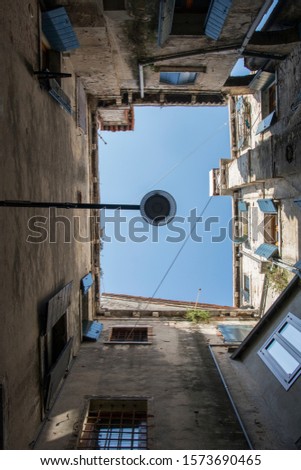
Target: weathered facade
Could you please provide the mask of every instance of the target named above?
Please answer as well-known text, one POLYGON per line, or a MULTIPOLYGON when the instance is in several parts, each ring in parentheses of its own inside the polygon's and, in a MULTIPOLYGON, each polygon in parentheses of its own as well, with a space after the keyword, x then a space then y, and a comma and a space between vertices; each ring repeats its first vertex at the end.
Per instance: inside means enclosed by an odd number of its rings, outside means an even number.
MULTIPOLYGON (((21 207, 0 207, 1 228, 0 256, 1 263, 0 402, 0 449, 29 449, 40 425, 52 403, 70 360, 79 350, 82 333, 82 319, 93 317, 98 293, 99 255, 95 258, 99 240, 95 231, 97 224, 90 211, 21 207)), ((26 1, 2 2, 0 7, 1 27, 1 62, 5 72, 1 76, 1 120, 2 138, 0 155, 1 200, 44 202, 88 202, 99 201, 97 151, 97 122, 94 110, 89 107, 81 79, 76 76, 68 54, 53 49, 44 35, 42 10, 37 0, 26 1)))
POLYGON ((209 323, 193 324, 182 318, 190 303, 137 297, 107 294, 101 298, 102 309, 99 313, 99 321, 94 323, 103 327, 100 335, 91 342, 84 343, 78 356, 65 382, 62 390, 35 445, 35 449, 158 449, 248 449, 248 443, 231 406, 208 347, 209 342, 223 344, 222 337, 218 334, 217 326, 221 324, 252 327, 256 322, 251 313, 242 317, 232 308, 235 319, 230 315, 231 307, 211 306, 212 318, 209 323), (108 416, 114 416, 114 428, 108 436, 108 416), (118 424, 118 417, 122 409, 125 419, 132 420, 126 424, 118 424), (99 427, 93 418, 98 414, 103 424, 99 427), (133 409, 136 414, 136 425, 133 427, 133 409), (226 307, 228 314, 222 314, 226 307))
POLYGON ((269 447, 269 440, 274 439, 274 449, 300 449, 301 438, 300 433, 301 405, 300 401, 301 383, 300 379, 301 363, 301 324, 300 305, 301 301, 300 282, 300 276, 296 276, 290 284, 232 356, 232 367, 238 380, 237 387, 245 393, 245 384, 252 380, 252 393, 246 392, 251 407, 255 401, 259 407, 264 406, 264 412, 261 418, 262 438, 267 439, 266 443, 269 447))
MULTIPOLYGON (((229 97, 229 110, 232 154, 230 159, 221 159, 220 168, 211 172, 211 195, 233 195, 233 229, 234 253, 233 264, 234 286, 234 302, 236 306, 250 305, 260 309, 261 313, 265 311, 283 288, 300 257, 300 233, 301 213, 295 200, 300 198, 300 161, 298 157, 300 149, 300 110, 299 101, 300 79, 300 45, 295 35, 285 44, 278 43, 277 52, 281 59, 276 60, 271 58, 247 58, 246 63, 254 72, 246 78, 250 79, 247 92, 229 97)), ((290 3, 284 6, 280 3, 270 18, 263 32, 266 36, 273 35, 278 27, 280 31, 293 31, 301 13, 299 2, 290 3)), ((271 45, 271 51, 276 52, 276 46, 271 45)))
MULTIPOLYGON (((75 71, 81 78, 88 94, 93 98, 93 102, 102 113, 103 108, 120 109, 134 105, 180 106, 213 106, 226 105, 226 95, 233 84, 228 81, 232 68, 241 55, 251 53, 255 47, 249 48, 248 43, 254 31, 271 2, 261 0, 249 1, 242 3, 238 0, 224 2, 222 6, 216 0, 201 2, 197 0, 190 2, 175 0, 135 0, 115 2, 91 0, 87 1, 64 0, 59 2, 54 1, 46 3, 65 5, 81 47, 72 52, 71 58, 75 71)), ((236 83, 236 88, 240 89, 245 88, 245 83, 236 83)))

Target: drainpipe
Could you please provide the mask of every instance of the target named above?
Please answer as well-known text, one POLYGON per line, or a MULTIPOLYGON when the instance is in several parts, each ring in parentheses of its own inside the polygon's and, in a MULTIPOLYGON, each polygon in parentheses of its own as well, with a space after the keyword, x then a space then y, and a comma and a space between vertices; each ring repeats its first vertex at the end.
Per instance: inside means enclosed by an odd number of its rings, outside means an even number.
POLYGON ((241 52, 242 53, 248 44, 252 36, 262 19, 265 14, 273 3, 273 0, 266 0, 262 6, 256 18, 252 24, 245 37, 240 50, 241 52))
POLYGON ((245 427, 239 413, 232 396, 223 375, 215 356, 213 352, 213 346, 222 346, 219 344, 217 345, 209 344, 208 347, 214 362, 219 374, 224 387, 229 399, 235 414, 249 447, 252 451, 254 448, 249 437, 245 427))
POLYGON ((139 65, 139 80, 140 92, 140 96, 143 100, 144 96, 144 76, 143 69, 144 65, 140 64, 139 65))

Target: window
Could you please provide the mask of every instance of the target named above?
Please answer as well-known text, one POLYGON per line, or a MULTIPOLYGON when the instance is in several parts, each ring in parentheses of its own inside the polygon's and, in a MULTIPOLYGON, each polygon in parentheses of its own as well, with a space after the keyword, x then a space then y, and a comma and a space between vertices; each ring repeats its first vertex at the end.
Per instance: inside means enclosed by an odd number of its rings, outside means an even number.
POLYGON ((175 6, 174 10, 171 34, 174 35, 200 35, 204 34, 204 26, 209 6, 211 0, 175 0, 175 6))
POLYGON ((125 0, 103 0, 103 4, 104 10, 114 11, 119 10, 125 10, 125 0))
POLYGON ((262 121, 258 125, 256 132, 256 136, 266 130, 274 123, 277 106, 277 102, 276 83, 274 82, 271 86, 261 91, 261 107, 262 121))
POLYGON ((243 201, 238 201, 238 219, 239 225, 238 223, 239 231, 238 236, 241 241, 247 242, 249 237, 249 205, 247 202, 243 201))
POLYGON ((179 85, 192 84, 196 81, 197 73, 195 72, 160 72, 160 83, 163 83, 173 85, 179 85))
POLYGON ((280 324, 272 335, 258 352, 259 357, 260 357, 286 390, 288 390, 299 376, 301 372, 301 320, 291 313, 290 312, 280 324))
POLYGON ((279 244, 278 237, 278 216, 273 214, 265 214, 264 217, 264 242, 270 244, 277 245, 279 244))
POLYGON ((130 326, 126 327, 115 327, 111 328, 109 339, 109 343, 136 343, 149 344, 148 339, 152 329, 148 327, 143 326, 143 327, 130 326))
POLYGON ((247 99, 242 96, 236 101, 236 133, 237 149, 242 150, 250 145, 251 129, 251 106, 247 99))
POLYGON ((264 242, 268 244, 278 245, 279 240, 278 239, 278 209, 276 203, 271 199, 259 199, 257 202, 260 210, 264 213, 264 242))
POLYGON ((250 278, 249 276, 244 274, 243 277, 243 300, 248 303, 250 302, 250 278))
POLYGON ((139 399, 134 400, 130 399, 91 399, 89 402, 89 407, 83 425, 78 447, 80 449, 116 449, 147 449, 147 400, 139 399))

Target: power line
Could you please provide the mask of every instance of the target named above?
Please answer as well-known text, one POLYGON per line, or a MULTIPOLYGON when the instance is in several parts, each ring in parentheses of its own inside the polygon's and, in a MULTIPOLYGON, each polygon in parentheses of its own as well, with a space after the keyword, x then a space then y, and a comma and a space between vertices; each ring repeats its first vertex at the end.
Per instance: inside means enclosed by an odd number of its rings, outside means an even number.
MULTIPOLYGON (((222 129, 227 125, 228 125, 228 122, 226 121, 203 140, 192 150, 183 158, 179 161, 169 170, 162 176, 147 188, 146 191, 149 190, 154 187, 164 179, 168 176, 192 155, 201 147, 210 140, 222 129)), ((141 198, 141 193, 140 196, 141 198)))

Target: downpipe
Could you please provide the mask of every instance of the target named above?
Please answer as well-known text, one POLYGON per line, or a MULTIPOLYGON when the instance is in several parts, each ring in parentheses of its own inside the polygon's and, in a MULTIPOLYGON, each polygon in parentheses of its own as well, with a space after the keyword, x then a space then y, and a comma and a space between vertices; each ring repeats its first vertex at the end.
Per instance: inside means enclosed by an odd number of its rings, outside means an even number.
POLYGON ((254 448, 249 437, 245 427, 239 413, 232 396, 228 386, 223 375, 219 365, 213 351, 212 345, 208 345, 209 350, 214 362, 217 369, 222 382, 229 399, 235 414, 243 433, 248 445, 251 450, 254 450, 254 448))

